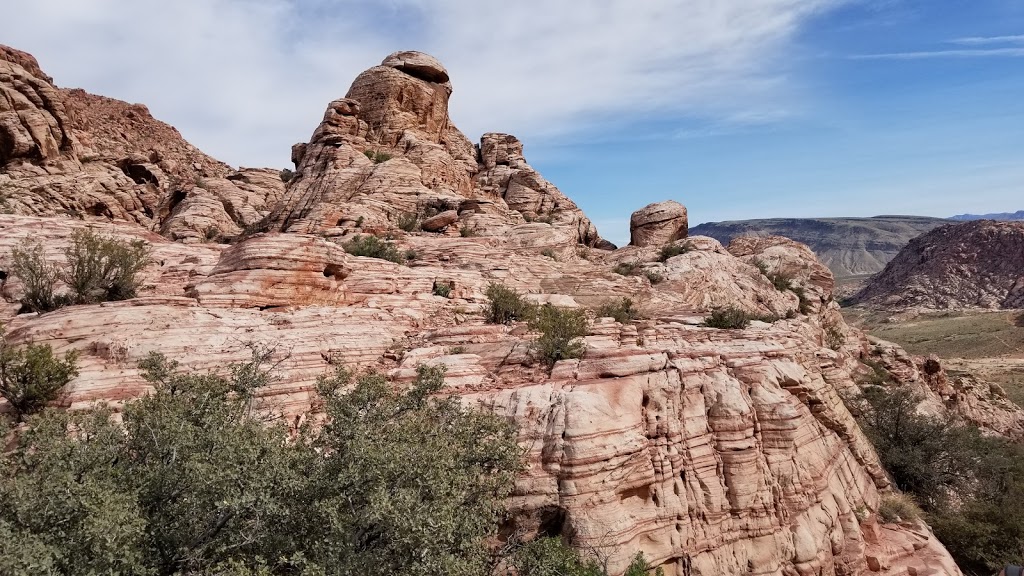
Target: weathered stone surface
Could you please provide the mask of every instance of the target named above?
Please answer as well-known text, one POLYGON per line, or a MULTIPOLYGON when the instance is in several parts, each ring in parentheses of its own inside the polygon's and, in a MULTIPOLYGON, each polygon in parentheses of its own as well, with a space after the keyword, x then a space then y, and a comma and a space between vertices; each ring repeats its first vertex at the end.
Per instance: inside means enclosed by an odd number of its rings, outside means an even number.
POLYGON ((686 238, 688 231, 688 222, 686 208, 677 202, 671 200, 649 205, 633 213, 630 220, 631 246, 660 246, 679 239, 686 238))
POLYGON ((426 219, 421 223, 421 227, 424 231, 433 232, 437 232, 442 230, 455 223, 458 219, 458 213, 454 210, 448 210, 426 219))
POLYGON ((980 220, 942 226, 914 239, 877 275, 871 279, 855 299, 873 306, 895 310, 917 309, 1024 308, 1024 222, 1003 222, 980 220))
MULTIPOLYGON (((685 252, 660 263, 660 243, 611 251, 590 249, 603 243, 580 210, 524 162, 518 139, 489 133, 481 142, 480 159, 447 119, 448 75, 436 61, 417 53, 397 53, 358 78, 349 98, 333 101, 309 143, 292 148, 297 175, 284 187, 270 170, 210 173, 214 165, 192 164, 200 179, 179 186, 172 166, 141 151, 125 148, 105 160, 80 163, 74 145, 48 157, 18 156, 18 170, 0 169, 0 177, 17 185, 36 177, 77 179, 117 173, 105 202, 117 224, 12 215, 0 216, 0 271, 10 270, 10 250, 27 237, 42 242, 49 257, 59 260, 74 228, 95 225, 105 234, 146 240, 154 254, 139 299, 67 308, 41 315, 19 313, 20 282, 7 276, 2 289, 8 339, 13 343, 37 342, 80 352, 79 374, 66 389, 62 405, 77 410, 103 401, 116 405, 149 390, 135 366, 148 352, 159 351, 196 370, 218 370, 249 357, 249 342, 275 346, 281 359, 274 383, 259 390, 260 407, 295 427, 311 415, 315 379, 334 362, 385 372, 399 384, 412 379, 420 363, 447 366, 446 389, 470 404, 513 418, 519 426, 527 464, 511 500, 511 529, 573 533, 577 545, 607 550, 611 574, 621 574, 637 550, 670 576, 719 574, 858 575, 875 565, 885 575, 959 573, 927 529, 861 524, 857 510, 874 510, 889 486, 873 450, 840 398, 840 391, 853 390, 867 340, 843 322, 831 297, 831 279, 803 246, 774 238, 725 248, 708 237, 687 238, 685 252), (486 325, 480 313, 489 283, 504 282, 537 302, 591 309, 613 298, 632 297, 645 318, 624 325, 607 318, 591 322, 582 359, 560 361, 550 370, 532 357, 528 327, 486 325), (418 255, 403 264, 351 255, 339 245, 356 233, 391 233, 398 248, 418 255), (456 212, 458 226, 475 234, 405 234, 394 229, 398 216, 426 208, 456 212), (700 325, 711 309, 732 304, 768 317, 741 330, 717 330, 700 325), (226 236, 258 220, 267 233, 251 234, 232 245, 173 242, 148 230, 192 242, 214 225, 226 236), (755 263, 790 274, 817 301, 803 312, 793 290, 778 291, 755 263), (833 349, 824 344, 831 322, 848 334, 846 344, 833 349), (616 274, 616 265, 635 262, 638 275, 616 274), (432 294, 439 283, 450 288, 447 298, 432 294)), ((942 388, 942 369, 917 375, 923 387, 942 388)), ((970 409, 986 415, 984 397, 970 409)), ((893 362, 894 372, 919 370, 893 362)), ((63 188, 74 199, 82 192, 63 188)))

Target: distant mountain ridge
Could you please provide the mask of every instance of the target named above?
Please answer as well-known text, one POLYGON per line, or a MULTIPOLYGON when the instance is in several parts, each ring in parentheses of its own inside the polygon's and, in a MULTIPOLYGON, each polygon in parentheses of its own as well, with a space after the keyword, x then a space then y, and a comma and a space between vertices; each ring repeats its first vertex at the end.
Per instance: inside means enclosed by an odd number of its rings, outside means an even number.
POLYGON ((1020 221, 1024 220, 1024 210, 1020 210, 1012 213, 992 213, 979 215, 973 214, 961 214, 950 217, 950 220, 961 221, 986 220, 1009 221, 1020 221))
POLYGON ((808 218, 786 218, 731 221, 704 223, 689 229, 689 234, 710 236, 727 245, 734 237, 775 235, 784 236, 808 245, 838 279, 873 274, 881 271, 911 239, 940 226, 952 223, 947 219, 917 216, 885 215, 872 217, 808 218))

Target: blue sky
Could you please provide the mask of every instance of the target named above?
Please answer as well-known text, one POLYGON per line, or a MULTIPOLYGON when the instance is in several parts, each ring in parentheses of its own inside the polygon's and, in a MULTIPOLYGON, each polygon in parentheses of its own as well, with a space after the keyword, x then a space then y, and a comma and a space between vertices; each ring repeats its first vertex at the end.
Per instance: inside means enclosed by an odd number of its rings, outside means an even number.
POLYGON ((606 237, 620 243, 628 237, 628 214, 647 203, 673 198, 688 206, 692 224, 714 220, 792 216, 857 216, 898 213, 945 216, 963 212, 1015 211, 1024 206, 1024 1, 1010 0, 599 0, 584 2, 460 0, 63 0, 0 0, 0 41, 34 53, 59 84, 144 104, 202 149, 237 166, 286 166, 291 143, 307 140, 328 101, 344 94, 355 75, 397 49, 419 49, 436 55, 448 66, 455 88, 451 111, 454 122, 474 141, 485 131, 513 132, 525 142, 527 160, 583 207, 606 237))

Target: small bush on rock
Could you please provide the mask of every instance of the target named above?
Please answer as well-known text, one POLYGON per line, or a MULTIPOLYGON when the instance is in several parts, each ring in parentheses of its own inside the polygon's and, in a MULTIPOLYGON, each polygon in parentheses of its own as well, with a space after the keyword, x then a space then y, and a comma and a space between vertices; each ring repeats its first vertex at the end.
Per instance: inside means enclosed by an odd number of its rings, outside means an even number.
POLYGON ((343 244, 343 248, 346 252, 355 256, 360 256, 381 259, 401 264, 406 260, 405 255, 390 241, 382 240, 375 236, 369 235, 357 235, 355 238, 343 244))
POLYGON ((379 164, 387 161, 393 158, 391 154, 381 151, 366 150, 364 153, 374 164, 379 164))
POLYGON ((529 320, 534 314, 536 307, 516 291, 502 284, 492 283, 487 286, 485 293, 488 300, 488 307, 486 311, 486 319, 488 323, 497 324, 510 324, 516 321, 529 320))
POLYGON ((624 324, 628 323, 633 320, 640 318, 640 312, 635 307, 631 298, 625 298, 611 300, 604 303, 595 311, 597 317, 609 317, 614 319, 618 322, 624 324))
POLYGON ((286 168, 279 172, 280 179, 285 183, 290 182, 294 178, 295 174, 293 170, 286 168))
POLYGON ((882 521, 886 523, 905 522, 911 522, 915 521, 921 517, 922 513, 920 509, 914 501, 908 495, 895 493, 883 497, 879 506, 878 513, 882 521))
POLYGON ((419 229, 420 225, 420 220, 418 214, 414 212, 407 212, 399 215, 396 223, 399 229, 408 232, 413 232, 419 229))
POLYGON ((616 267, 612 270, 617 274, 625 276, 631 276, 636 275, 639 273, 641 265, 639 261, 635 261, 633 262, 622 262, 616 265, 616 267))
POLYGON ((442 282, 435 281, 433 285, 432 291, 433 295, 442 297, 447 298, 450 296, 452 288, 450 284, 442 282))
POLYGON ((684 243, 682 244, 668 244, 662 247, 659 256, 659 262, 665 262, 672 257, 689 252, 692 248, 689 243, 684 243))
POLYGON ((149 250, 142 240, 124 241, 101 235, 90 229, 79 229, 72 234, 71 245, 66 249, 67 267, 62 278, 69 288, 77 304, 86 304, 134 298, 142 284, 138 275, 149 263, 149 250))
POLYGON ((581 309, 559 308, 546 303, 538 309, 536 314, 530 322, 530 328, 542 334, 530 345, 534 353, 542 362, 551 367, 559 360, 582 357, 586 349, 585 342, 581 341, 582 337, 586 336, 588 325, 585 312, 581 309))
POLYGON ((752 319, 751 315, 744 310, 739 308, 731 306, 714 310, 709 316, 704 319, 703 326, 722 329, 742 329, 747 327, 752 319))
POLYGON ((644 275, 652 285, 660 283, 665 279, 664 275, 654 271, 650 270, 645 270, 644 275))
POLYGON ((22 282, 24 289, 22 304, 34 312, 42 313, 54 310, 71 303, 71 299, 68 295, 55 293, 55 289, 60 277, 59 269, 46 260, 43 247, 39 242, 33 243, 26 239, 22 244, 12 250, 12 274, 22 282))
POLYGON ((6 400, 13 410, 18 421, 22 421, 25 416, 38 412, 51 401, 57 398, 61 389, 78 374, 76 365, 77 353, 73 351, 67 352, 62 360, 54 356, 51 347, 47 345, 28 344, 22 347, 12 347, 0 338, 0 396, 6 400))

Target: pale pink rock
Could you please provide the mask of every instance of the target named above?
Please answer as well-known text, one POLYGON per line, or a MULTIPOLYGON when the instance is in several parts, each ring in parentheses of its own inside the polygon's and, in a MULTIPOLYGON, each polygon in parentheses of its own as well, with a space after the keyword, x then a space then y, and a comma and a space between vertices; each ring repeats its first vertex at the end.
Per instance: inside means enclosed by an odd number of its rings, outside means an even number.
POLYGON ((688 221, 686 208, 680 203, 670 200, 649 205, 633 213, 630 220, 630 244, 634 246, 660 246, 688 236, 688 221))

